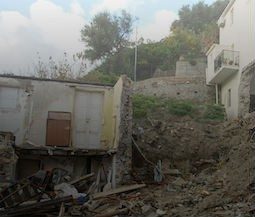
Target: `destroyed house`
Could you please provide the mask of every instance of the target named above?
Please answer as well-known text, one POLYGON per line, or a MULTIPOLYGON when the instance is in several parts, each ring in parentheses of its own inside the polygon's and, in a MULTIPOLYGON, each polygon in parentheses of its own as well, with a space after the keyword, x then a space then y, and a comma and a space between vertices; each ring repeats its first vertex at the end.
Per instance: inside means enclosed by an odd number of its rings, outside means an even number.
POLYGON ((12 139, 12 147, 14 147, 15 163, 8 178, 4 172, 1 172, 2 176, 0 183, 5 178, 12 181, 26 177, 40 170, 51 170, 57 168, 73 179, 92 172, 98 173, 101 167, 107 172, 111 174, 113 186, 117 179, 122 180, 121 173, 122 168, 126 168, 125 175, 129 169, 124 164, 130 165, 128 156, 131 149, 129 140, 131 132, 131 113, 130 90, 131 82, 123 75, 114 86, 108 85, 84 83, 83 82, 55 80, 16 76, 0 75, 0 133, 2 142, 5 138, 12 139))

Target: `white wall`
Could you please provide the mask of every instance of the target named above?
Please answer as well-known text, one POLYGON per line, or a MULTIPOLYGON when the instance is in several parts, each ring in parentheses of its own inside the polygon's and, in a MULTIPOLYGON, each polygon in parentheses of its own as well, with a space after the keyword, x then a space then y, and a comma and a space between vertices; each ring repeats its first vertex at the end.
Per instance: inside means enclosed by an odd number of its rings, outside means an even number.
POLYGON ((240 67, 241 69, 250 63, 255 57, 255 32, 254 21, 255 7, 254 0, 235 0, 234 4, 229 9, 225 15, 223 14, 219 21, 225 20, 225 26, 222 28, 220 28, 220 44, 230 46, 234 45, 234 50, 240 52, 240 67), (231 21, 231 12, 233 9, 233 24, 231 21))
POLYGON ((30 82, 26 85, 21 81, 15 80, 11 80, 7 78, 2 78, 0 81, 0 131, 14 133, 16 140, 20 143, 24 142, 25 136, 28 130, 29 114, 31 100, 30 99, 30 82))
POLYGON ((255 11, 255 0, 235 0, 233 5, 228 9, 227 13, 223 14, 219 21, 221 22, 224 20, 226 25, 222 28, 220 28, 220 44, 229 46, 235 51, 239 51, 240 55, 240 68, 238 74, 232 77, 227 81, 221 85, 221 93, 222 103, 224 104, 229 118, 234 118, 238 116, 238 101, 239 97, 238 92, 239 85, 240 83, 241 73, 244 67, 245 67, 255 59, 255 29, 254 25, 255 11), (231 91, 231 107, 227 107, 227 97, 229 88, 231 91))
POLYGON ((221 98, 220 100, 221 102, 225 107, 228 118, 233 119, 237 117, 238 115, 238 89, 239 85, 238 74, 236 74, 224 83, 221 86, 221 98), (229 108, 228 103, 228 94, 229 88, 231 91, 231 105, 229 108))
POLYGON ((255 59, 255 4, 255 0, 231 0, 229 5, 228 5, 218 21, 220 28, 220 44, 213 47, 207 54, 208 62, 208 66, 206 74, 207 85, 214 75, 214 60, 222 49, 228 49, 236 51, 239 51, 240 57, 239 63, 240 65, 239 72, 220 85, 221 89, 220 100, 225 106, 227 114, 229 118, 234 118, 238 116, 238 101, 239 97, 238 92, 242 70, 250 63, 255 59), (231 91, 231 107, 227 106, 228 97, 227 97, 229 88, 231 91))
MULTIPOLYGON (((37 146, 44 146, 46 143, 46 133, 48 113, 49 111, 62 112, 70 112, 72 115, 72 125, 75 125, 74 113, 75 97, 76 90, 81 90, 85 93, 102 93, 103 97, 102 108, 102 118, 93 118, 99 121, 102 126, 100 129, 100 139, 98 139, 100 144, 95 144, 95 147, 91 147, 91 144, 86 146, 86 138, 84 142, 84 147, 80 147, 78 148, 97 149, 106 149, 113 145, 113 139, 115 136, 112 126, 113 126, 113 87, 64 82, 37 80, 31 79, 4 77, 0 77, 0 131, 11 132, 16 136, 16 145, 21 145, 27 140, 37 146), (17 93, 15 97, 13 93, 17 93), (4 106, 8 104, 8 108, 4 106)), ((72 143, 75 147, 74 141, 76 141, 74 137, 77 134, 70 132, 73 136, 72 143)), ((92 103, 91 100, 86 100, 81 103, 92 103)), ((84 125, 84 132, 87 125, 87 121, 84 125)), ((86 129, 90 132, 94 131, 90 129, 86 129)), ((92 114, 96 114, 92 110, 92 114)), ((72 132, 74 129, 72 126, 72 132)))

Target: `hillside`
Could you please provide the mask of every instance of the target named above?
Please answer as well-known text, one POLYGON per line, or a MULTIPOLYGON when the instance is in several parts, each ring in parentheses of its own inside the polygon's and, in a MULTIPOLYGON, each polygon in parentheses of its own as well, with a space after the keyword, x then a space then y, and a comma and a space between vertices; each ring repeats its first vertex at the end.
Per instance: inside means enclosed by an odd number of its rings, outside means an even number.
MULTIPOLYGON (((215 116, 210 116, 206 118, 203 113, 202 105, 200 105, 198 111, 186 109, 186 113, 184 112, 178 113, 165 110, 163 105, 156 109, 149 109, 146 114, 141 115, 135 119, 134 130, 134 137, 136 145, 138 145, 146 159, 139 155, 139 151, 136 156, 140 160, 135 169, 134 176, 137 180, 145 180, 149 183, 153 182, 153 168, 149 162, 155 164, 160 160, 162 161, 163 183, 157 186, 153 185, 143 193, 150 195, 149 204, 153 207, 151 211, 153 214, 155 208, 166 211, 166 216, 199 216, 203 217, 210 216, 249 216, 249 212, 253 197, 251 191, 252 175, 253 167, 251 163, 255 161, 253 148, 254 142, 250 134, 250 130, 254 128, 255 113, 252 114, 244 120, 228 121, 223 121, 222 117, 219 118, 219 113, 215 116)), ((186 108, 191 104, 187 104, 178 108, 186 108)), ((133 105, 137 108, 137 101, 133 105)))

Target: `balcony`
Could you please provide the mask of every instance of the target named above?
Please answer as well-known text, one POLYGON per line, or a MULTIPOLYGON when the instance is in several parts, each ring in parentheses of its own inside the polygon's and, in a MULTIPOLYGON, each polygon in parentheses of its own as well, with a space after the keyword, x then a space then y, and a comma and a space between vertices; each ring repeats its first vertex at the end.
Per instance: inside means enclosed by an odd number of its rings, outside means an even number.
POLYGON ((218 84, 222 83, 228 79, 239 71, 239 53, 238 51, 226 50, 222 50, 220 54, 215 58, 214 63, 214 75, 213 75, 211 80, 210 83, 218 84))

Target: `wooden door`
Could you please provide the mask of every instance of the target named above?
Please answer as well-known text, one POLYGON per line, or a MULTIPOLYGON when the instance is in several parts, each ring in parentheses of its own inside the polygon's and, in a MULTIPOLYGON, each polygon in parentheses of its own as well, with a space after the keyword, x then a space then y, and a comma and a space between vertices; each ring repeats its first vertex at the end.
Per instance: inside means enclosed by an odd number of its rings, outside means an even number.
POLYGON ((49 112, 48 115, 47 124, 47 128, 46 145, 51 146, 55 146, 64 147, 69 146, 70 142, 71 128, 71 114, 66 112, 49 112))

